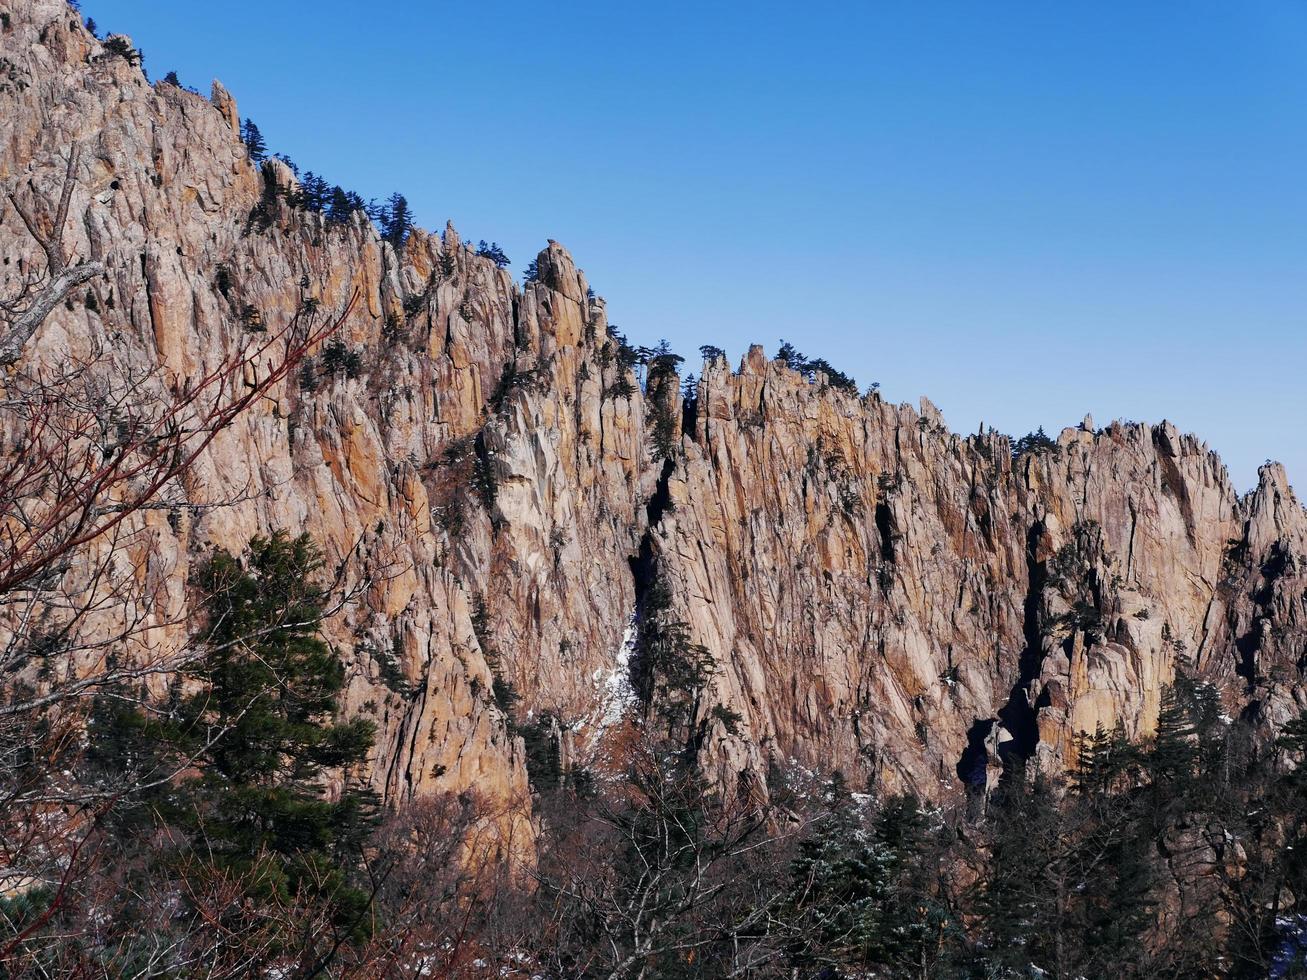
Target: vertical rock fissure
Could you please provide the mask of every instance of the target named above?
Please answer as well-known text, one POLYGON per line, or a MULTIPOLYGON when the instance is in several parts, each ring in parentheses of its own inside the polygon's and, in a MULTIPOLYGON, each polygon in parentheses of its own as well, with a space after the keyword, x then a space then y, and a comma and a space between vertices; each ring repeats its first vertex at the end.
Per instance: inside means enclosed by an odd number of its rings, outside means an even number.
POLYGON ((1045 531, 1043 520, 1036 519, 1026 537, 1026 559, 1028 575, 1028 585, 1023 607, 1023 632, 1025 645, 1018 662, 1018 677, 1005 706, 997 714, 1011 738, 1002 748, 1001 755, 1007 773, 1009 764, 1019 766, 1034 755, 1039 739, 1035 708, 1030 696, 1031 687, 1040 674, 1043 657, 1040 609, 1043 591, 1048 577, 1046 563, 1038 560, 1039 543, 1045 531))
POLYGON ((1127 584, 1133 580, 1134 552, 1135 540, 1138 518, 1133 498, 1129 498, 1127 502, 1130 516, 1130 528, 1128 546, 1128 552, 1125 579, 1127 584))
POLYGON ((984 792, 987 780, 988 750, 987 742, 990 736, 994 723, 994 719, 982 719, 974 722, 967 733, 967 746, 960 757, 956 767, 956 773, 969 793, 978 795, 984 792))
MULTIPOLYGON (((663 460, 662 468, 653 493, 646 504, 646 529, 641 538, 637 553, 629 559, 634 589, 634 609, 631 622, 637 634, 646 612, 646 599, 657 575, 657 560, 654 553, 653 536, 658 525, 671 504, 669 485, 670 477, 675 468, 675 460, 668 458, 663 460)), ((643 666, 635 655, 628 659, 629 680, 633 690, 639 692, 641 688, 637 675, 643 666)))
POLYGON ((879 538, 881 557, 882 561, 893 564, 895 560, 895 550, 893 536, 893 516, 887 503, 883 500, 876 503, 874 516, 879 538))
POLYGON ((1258 654, 1261 650, 1264 617, 1269 615, 1275 596, 1275 584, 1288 568, 1288 554, 1280 541, 1273 544, 1269 553, 1259 570, 1260 582, 1251 594, 1253 606, 1248 629, 1234 639, 1238 658, 1236 674, 1246 680, 1248 692, 1253 692, 1258 682, 1258 654))
POLYGON ((697 442, 698 438, 697 426, 698 414, 698 398, 682 398, 681 428, 682 433, 697 442))
POLYGON ((646 529, 641 539, 636 555, 630 559, 635 595, 635 614, 638 622, 642 608, 644 598, 655 574, 655 561, 652 538, 655 530, 670 505, 669 480, 676 466, 673 459, 665 459, 653 493, 646 504, 646 529))

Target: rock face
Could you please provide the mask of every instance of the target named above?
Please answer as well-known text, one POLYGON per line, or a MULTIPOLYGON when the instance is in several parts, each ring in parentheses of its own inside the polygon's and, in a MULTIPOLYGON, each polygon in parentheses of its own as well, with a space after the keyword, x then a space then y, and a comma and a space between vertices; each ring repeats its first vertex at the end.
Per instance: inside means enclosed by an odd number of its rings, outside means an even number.
MULTIPOLYGON (((583 729, 603 716, 624 633, 652 574, 670 584, 676 611, 714 660, 704 761, 730 786, 790 760, 940 797, 986 783, 1002 760, 1033 758, 1054 769, 1071 761, 1074 733, 1119 723, 1139 735, 1155 722, 1161 692, 1181 662, 1220 685, 1232 712, 1249 712, 1272 729, 1306 705, 1300 670, 1307 653, 1307 516, 1277 465, 1264 467, 1257 490, 1240 499, 1215 455, 1170 425, 1086 424, 1014 460, 1006 436, 953 434, 925 399, 918 410, 844 392, 751 350, 735 372, 720 358, 705 363, 694 398, 684 399, 673 382, 644 393, 607 328, 605 309, 564 249, 552 241, 538 256, 539 280, 524 286, 462 244, 451 226, 439 237, 415 230, 398 251, 360 212, 338 222, 297 205, 298 178, 279 160, 255 166, 239 138, 236 101, 216 82, 211 97, 145 79, 138 67, 90 35, 63 0, 12 0, 0 32, 0 185, 48 198, 75 140, 83 149, 65 240, 72 253, 107 266, 89 301, 58 308, 31 342, 29 365, 84 358, 103 370, 151 372, 172 387, 216 365, 252 331, 278 329, 298 314, 349 312, 333 346, 219 436, 177 493, 178 521, 147 514, 149 572, 166 598, 157 643, 183 641, 188 560, 213 544, 237 550, 256 532, 306 529, 360 587, 328 627, 350 670, 348 708, 379 723, 372 782, 389 799, 474 788, 494 799, 530 806, 522 741, 507 718, 506 683, 516 689, 518 722, 550 712, 563 728, 583 729)), ((4 296, 43 259, 9 212, 0 228, 4 296)))
POLYGON ((652 534, 695 632, 723 666, 717 692, 747 720, 741 737, 717 741, 720 766, 758 768, 778 752, 812 766, 865 773, 886 785, 944 794, 962 782, 981 784, 998 758, 1031 758, 1056 771, 1072 759, 1075 734, 1123 723, 1130 735, 1147 735, 1156 720, 1161 692, 1181 662, 1224 687, 1234 710, 1265 711, 1278 722, 1299 709, 1298 664, 1305 652, 1303 555, 1307 522, 1278 465, 1264 467, 1258 491, 1240 500, 1215 454, 1167 424, 1069 428, 1051 445, 1013 460, 1007 439, 992 433, 965 438, 949 432, 924 398, 920 411, 836 392, 820 375, 810 381, 753 348, 735 375, 720 361, 705 366, 684 457, 667 485, 674 505, 652 534))

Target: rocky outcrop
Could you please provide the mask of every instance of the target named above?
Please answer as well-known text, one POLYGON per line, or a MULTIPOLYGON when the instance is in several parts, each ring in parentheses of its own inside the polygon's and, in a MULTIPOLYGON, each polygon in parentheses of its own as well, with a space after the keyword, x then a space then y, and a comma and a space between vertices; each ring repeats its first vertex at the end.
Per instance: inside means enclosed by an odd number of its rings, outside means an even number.
MULTIPOLYGON (((734 375, 719 361, 707 367, 697 393, 696 426, 683 463, 670 482, 671 509, 656 532, 665 567, 676 580, 694 632, 725 668, 718 681, 722 698, 746 718, 740 738, 723 738, 723 765, 759 765, 767 755, 796 756, 809 767, 875 773, 893 783, 953 784, 953 768, 978 704, 988 717, 1015 665, 1020 643, 974 642, 984 628, 1019 638, 1021 626, 1020 594, 991 588, 980 565, 980 529, 970 510, 975 463, 931 416, 827 390, 819 377, 812 383, 754 348, 734 375), (969 616, 985 624, 972 633, 969 616)), ((1011 582, 1022 570, 1022 547, 1005 536, 985 551, 1001 581, 1011 582)))
POLYGON ((1263 469, 1259 490, 1241 501, 1214 453, 1168 424, 1069 428, 1052 444, 1012 458, 1008 439, 991 433, 966 438, 950 433, 925 399, 919 411, 833 390, 821 375, 808 379, 754 348, 735 375, 720 361, 706 366, 694 409, 697 424, 669 489, 674 506, 654 534, 694 631, 722 664, 718 696, 747 720, 739 739, 722 734, 718 758, 725 768, 757 767, 777 751, 813 766, 863 773, 881 784, 944 793, 961 781, 983 783, 997 757, 1038 758, 1054 771, 1072 759, 1075 734, 1122 723, 1131 735, 1147 735, 1156 719, 1161 692, 1182 663, 1224 686, 1233 711, 1272 705, 1282 721, 1299 689, 1272 676, 1298 674, 1304 582, 1292 576, 1307 540, 1304 513, 1275 465, 1263 469), (1245 662, 1237 651, 1263 635, 1275 637, 1245 662))
MULTIPOLYGON (((985 783, 1005 759, 1066 765, 1078 732, 1119 723, 1141 735, 1154 723, 1162 689, 1182 662, 1220 685, 1230 708, 1276 726, 1300 709, 1307 628, 1307 518, 1278 466, 1264 467, 1257 491, 1241 499, 1214 454, 1170 425, 1086 424, 1014 459, 1006 436, 953 434, 927 400, 917 409, 848 393, 751 350, 737 371, 713 358, 687 401, 671 382, 646 396, 608 331, 605 308, 563 247, 551 242, 538 256, 539 280, 525 285, 462 244, 452 226, 437 236, 415 231, 398 251, 360 212, 339 221, 301 206, 297 175, 281 161, 255 166, 239 139, 236 101, 217 83, 210 98, 166 83, 150 84, 131 60, 93 38, 62 0, 14 0, 0 40, 0 182, 39 197, 55 185, 73 141, 83 149, 66 241, 74 254, 107 267, 88 299, 56 310, 33 340, 28 366, 80 359, 104 371, 147 373, 169 387, 212 368, 253 333, 348 310, 339 334, 301 371, 219 436, 177 493, 175 515, 146 514, 150 572, 168 598, 152 643, 184 642, 189 558, 214 544, 238 550, 255 532, 306 529, 359 588, 328 626, 350 670, 348 709, 378 720, 371 780, 388 799, 466 788, 526 806, 528 788, 519 726, 547 711, 570 744, 609 713, 622 640, 649 574, 670 584, 676 613, 714 660, 704 760, 730 786, 789 760, 939 797, 985 783)), ((0 231, 6 291, 42 258, 8 214, 0 231)))
MULTIPOLYGON (((522 749, 494 695, 496 672, 532 705, 580 716, 594 699, 589 677, 609 665, 632 610, 634 590, 625 560, 641 533, 644 467, 641 399, 604 397, 619 370, 606 353, 605 312, 561 246, 542 252, 541 282, 520 290, 504 271, 462 245, 452 228, 435 238, 416 230, 398 255, 361 212, 341 223, 292 205, 298 179, 283 162, 255 166, 240 140, 235 100, 216 82, 210 99, 169 84, 150 85, 136 66, 92 38, 63 0, 25 0, 10 7, 1 56, 17 81, 0 93, 0 180, 38 198, 47 196, 74 141, 83 150, 65 243, 72 253, 104 263, 109 272, 88 295, 51 316, 32 343, 28 368, 74 360, 106 373, 158 374, 158 384, 171 388, 214 368, 233 348, 316 309, 321 318, 350 309, 333 343, 215 440, 177 495, 173 520, 149 514, 153 573, 171 581, 172 608, 159 610, 156 643, 183 643, 185 614, 185 579, 190 556, 215 545, 239 551, 253 534, 278 528, 311 533, 332 566, 346 561, 361 595, 331 620, 329 632, 350 666, 349 710, 372 714, 380 724, 372 779, 387 798, 468 788, 505 800, 527 795, 522 749)), ((3 239, 6 291, 42 261, 35 245, 7 215, 3 239)))

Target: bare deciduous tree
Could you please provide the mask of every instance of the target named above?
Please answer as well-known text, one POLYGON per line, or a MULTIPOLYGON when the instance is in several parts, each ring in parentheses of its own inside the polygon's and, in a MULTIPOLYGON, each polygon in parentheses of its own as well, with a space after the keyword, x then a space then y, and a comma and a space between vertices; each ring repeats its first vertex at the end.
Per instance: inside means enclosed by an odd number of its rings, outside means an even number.
POLYGON ((534 928, 533 958, 549 975, 606 977, 610 980, 635 980, 652 976, 697 975, 695 964, 710 956, 717 963, 712 975, 729 976, 759 969, 779 953, 759 944, 781 890, 752 888, 776 869, 789 834, 777 830, 768 809, 741 793, 728 798, 713 791, 694 767, 650 732, 641 732, 632 744, 625 778, 606 787, 598 800, 584 806, 572 827, 553 827, 555 838, 537 873, 538 903, 544 915, 534 928))
MULTIPOLYGON (((74 144, 71 148, 60 195, 47 231, 42 228, 39 218, 32 209, 23 205, 14 190, 6 191, 6 197, 32 238, 39 244, 46 256, 46 267, 44 272, 27 274, 17 295, 0 301, 0 318, 5 321, 0 338, 0 366, 12 365, 20 359, 27 342, 52 311, 77 287, 103 274, 105 270, 100 262, 86 261, 70 265, 64 251, 63 238, 80 159, 80 145, 74 144)), ((33 187, 32 196, 37 196, 33 187)))

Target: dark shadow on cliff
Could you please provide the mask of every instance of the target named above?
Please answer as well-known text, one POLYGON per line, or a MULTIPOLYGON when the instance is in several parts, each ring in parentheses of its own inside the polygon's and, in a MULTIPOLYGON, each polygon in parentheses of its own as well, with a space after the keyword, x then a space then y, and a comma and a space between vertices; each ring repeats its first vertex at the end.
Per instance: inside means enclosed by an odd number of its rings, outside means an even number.
MULTIPOLYGON (((1004 767, 1004 779, 1024 770, 1024 762, 1034 755, 1038 740, 1036 710, 1029 697, 1032 684, 1039 675, 1043 658, 1040 610, 1043 592, 1048 578, 1046 563, 1037 560, 1039 542, 1045 531, 1045 524, 1037 519, 1026 534, 1026 557, 1028 581, 1023 608, 1023 626, 1024 646, 1018 661, 1018 676, 1006 703, 998 712, 998 720, 1012 737, 998 748, 1004 767)), ((985 789, 988 749, 986 743, 991 734, 995 719, 976 720, 968 733, 968 745, 957 763, 956 774, 970 793, 979 794, 985 789)))
POLYGON ((1043 657, 1040 609, 1043 591, 1048 579, 1046 563, 1037 560, 1039 542, 1045 532, 1045 524, 1037 519, 1026 535, 1026 556, 1028 583, 1023 608, 1023 632, 1025 645, 1018 662, 1018 677, 1005 706, 999 712, 999 719, 1013 738, 1004 747, 1005 768, 1011 755, 1023 761, 1032 757, 1038 742, 1038 732, 1035 708, 1030 699, 1031 686, 1040 673, 1043 657))

